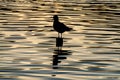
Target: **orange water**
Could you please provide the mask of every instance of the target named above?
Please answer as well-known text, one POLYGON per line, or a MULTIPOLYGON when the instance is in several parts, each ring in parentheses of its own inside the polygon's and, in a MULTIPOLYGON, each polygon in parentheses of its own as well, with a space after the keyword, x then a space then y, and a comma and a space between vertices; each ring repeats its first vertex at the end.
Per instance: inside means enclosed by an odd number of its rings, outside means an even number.
POLYGON ((35 0, 37 1, 28 0, 24 1, 24 0, 14 2, 2 0, 0 2, 0 80, 120 80, 120 26, 119 28, 120 22, 119 18, 120 2, 118 1, 110 1, 112 2, 106 1, 98 0, 98 2, 90 0, 91 1, 81 0, 60 0, 56 1, 50 0, 35 0), (67 25, 69 27, 75 29, 72 31, 63 33, 63 44, 62 49, 57 47, 56 48, 56 44, 57 32, 54 31, 52 27, 53 22, 52 15, 59 15, 60 21, 67 25))

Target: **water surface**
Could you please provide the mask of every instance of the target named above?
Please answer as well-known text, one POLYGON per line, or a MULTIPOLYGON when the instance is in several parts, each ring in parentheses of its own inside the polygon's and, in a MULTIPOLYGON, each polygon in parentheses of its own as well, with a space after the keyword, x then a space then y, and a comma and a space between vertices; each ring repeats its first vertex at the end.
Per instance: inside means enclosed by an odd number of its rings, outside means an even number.
POLYGON ((119 14, 120 12, 120 1, 105 1, 105 2, 101 0, 95 1, 75 0, 62 0, 54 1, 50 0, 36 1, 29 0, 23 1, 25 0, 17 1, 6 1, 0 0, 0 80, 120 80, 120 26, 119 28, 120 18, 119 14), (68 32, 63 33, 63 44, 62 49, 57 47, 56 48, 56 44, 57 32, 54 31, 52 27, 53 22, 52 15, 59 15, 60 21, 64 23, 71 28, 75 30, 68 32))

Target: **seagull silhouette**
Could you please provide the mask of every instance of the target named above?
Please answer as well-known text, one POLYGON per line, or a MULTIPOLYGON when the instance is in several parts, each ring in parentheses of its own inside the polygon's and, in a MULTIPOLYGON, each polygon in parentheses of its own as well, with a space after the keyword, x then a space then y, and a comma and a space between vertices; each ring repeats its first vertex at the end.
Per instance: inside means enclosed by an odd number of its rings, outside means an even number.
POLYGON ((60 32, 62 38, 62 33, 64 33, 66 31, 71 31, 73 29, 66 26, 66 25, 60 22, 59 23, 59 19, 57 15, 54 15, 53 18, 54 19, 53 26, 54 30, 58 32, 58 36, 59 38, 59 34, 60 32))

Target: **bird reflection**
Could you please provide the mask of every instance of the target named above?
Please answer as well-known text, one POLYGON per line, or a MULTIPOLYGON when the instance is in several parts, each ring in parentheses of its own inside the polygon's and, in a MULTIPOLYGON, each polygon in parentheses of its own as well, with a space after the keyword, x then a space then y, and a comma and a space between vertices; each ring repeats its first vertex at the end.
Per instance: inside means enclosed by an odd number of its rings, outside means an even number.
POLYGON ((71 51, 70 53, 70 50, 62 50, 63 42, 63 38, 62 38, 58 36, 56 39, 56 45, 57 49, 54 50, 53 61, 53 69, 58 69, 59 67, 59 62, 60 64, 62 60, 67 59, 67 55, 70 55, 71 51))

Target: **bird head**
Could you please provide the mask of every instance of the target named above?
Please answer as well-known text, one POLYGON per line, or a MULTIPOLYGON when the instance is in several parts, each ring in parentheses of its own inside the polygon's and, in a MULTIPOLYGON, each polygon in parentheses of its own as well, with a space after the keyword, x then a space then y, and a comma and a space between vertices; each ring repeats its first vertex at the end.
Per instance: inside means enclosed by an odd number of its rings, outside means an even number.
POLYGON ((55 21, 58 21, 58 16, 56 15, 54 15, 53 18, 55 21))

